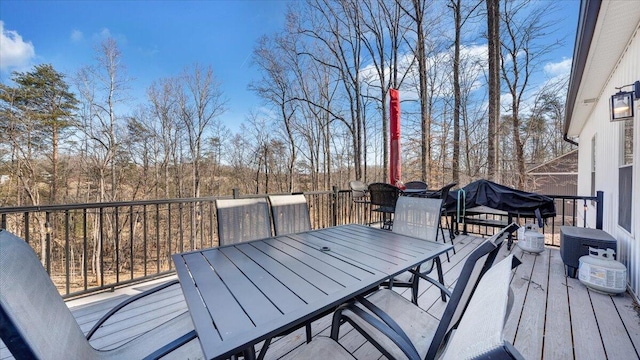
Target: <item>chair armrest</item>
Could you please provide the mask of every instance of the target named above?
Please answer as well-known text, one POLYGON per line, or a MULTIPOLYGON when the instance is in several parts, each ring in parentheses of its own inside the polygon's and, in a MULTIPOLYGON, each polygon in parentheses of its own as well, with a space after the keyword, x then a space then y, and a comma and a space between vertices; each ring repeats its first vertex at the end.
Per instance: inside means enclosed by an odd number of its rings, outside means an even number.
POLYGON ((189 342, 197 337, 197 333, 194 329, 178 338, 158 349, 144 358, 144 360, 152 360, 159 359, 170 353, 175 350, 189 342))
POLYGON ((421 273, 420 272, 417 276, 416 280, 417 282, 417 278, 421 278, 429 282, 440 289, 441 291, 445 293, 446 296, 450 298, 452 295, 451 291, 446 287, 438 281, 428 276, 421 273))
POLYGON ((421 358, 417 350, 402 328, 389 316, 381 309, 362 296, 357 297, 357 301, 377 316, 380 320, 363 310, 354 303, 350 304, 348 307, 352 312, 377 329, 395 343, 409 359, 421 360, 421 358))
POLYGON ((98 320, 86 335, 86 339, 89 341, 94 334, 104 323, 107 320, 113 315, 126 306, 142 298, 179 283, 179 280, 175 279, 175 280, 170 281, 131 297, 127 299, 120 303, 110 310, 98 320))

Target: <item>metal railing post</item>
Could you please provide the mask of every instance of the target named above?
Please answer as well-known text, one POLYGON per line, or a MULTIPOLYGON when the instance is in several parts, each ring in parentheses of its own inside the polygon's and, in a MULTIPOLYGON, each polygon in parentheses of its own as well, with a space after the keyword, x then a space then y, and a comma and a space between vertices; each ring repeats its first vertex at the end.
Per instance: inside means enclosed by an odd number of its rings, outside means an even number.
POLYGON ((332 197, 333 197, 332 209, 333 213, 332 220, 332 226, 336 226, 337 224, 338 203, 338 197, 339 191, 338 187, 335 185, 331 187, 333 191, 332 197))
POLYGON ((596 195, 597 199, 596 210, 596 229, 598 229, 602 230, 603 228, 603 205, 604 195, 603 191, 597 191, 596 195))
POLYGON ((52 226, 50 218, 50 212, 45 212, 45 228, 46 232, 45 237, 45 258, 44 260, 46 264, 47 273, 52 275, 51 270, 51 238, 52 226))

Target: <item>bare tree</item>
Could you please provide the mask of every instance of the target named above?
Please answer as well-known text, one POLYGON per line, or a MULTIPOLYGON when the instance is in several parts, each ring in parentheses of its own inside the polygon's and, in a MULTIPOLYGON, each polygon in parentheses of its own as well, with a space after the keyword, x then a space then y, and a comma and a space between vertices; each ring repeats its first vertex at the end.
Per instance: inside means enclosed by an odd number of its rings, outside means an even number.
POLYGON ((488 104, 487 147, 487 175, 490 180, 496 181, 498 177, 496 174, 498 167, 497 125, 499 124, 500 114, 500 54, 501 50, 500 41, 500 11, 499 0, 486 0, 487 18, 488 61, 488 92, 489 100, 488 104))
POLYGON ((502 14, 502 20, 504 32, 501 36, 502 46, 501 65, 502 75, 511 97, 511 102, 508 109, 511 113, 512 131, 512 136, 514 144, 516 169, 518 177, 516 183, 519 189, 525 188, 526 172, 523 142, 521 136, 521 108, 531 84, 532 75, 541 65, 550 51, 557 47, 560 43, 559 41, 545 42, 540 41, 550 32, 552 25, 548 19, 548 15, 554 8, 527 1, 516 2, 511 0, 505 0, 502 14))
MULTIPOLYGON (((402 64, 403 56, 401 47, 409 26, 405 11, 403 11, 399 2, 392 2, 380 0, 368 0, 358 2, 356 6, 361 6, 363 11, 359 12, 361 19, 360 35, 362 39, 362 43, 368 51, 372 62, 371 66, 375 72, 374 80, 364 78, 370 87, 378 90, 377 96, 369 96, 379 104, 382 129, 383 157, 383 178, 388 178, 387 172, 389 160, 389 134, 388 125, 389 121, 388 94, 390 88, 399 89, 408 73, 411 64, 402 64)), ((366 181, 366 158, 367 150, 365 112, 363 116, 363 128, 360 132, 363 138, 364 149, 363 154, 363 161, 365 165, 364 177, 366 181)))
POLYGON ((331 112, 335 117, 347 126, 352 135, 354 154, 354 169, 356 178, 362 178, 362 138, 364 110, 363 105, 363 83, 360 74, 363 67, 362 60, 362 22, 360 14, 361 10, 355 0, 340 1, 326 0, 308 0, 307 5, 313 17, 310 26, 301 26, 299 31, 310 39, 327 50, 330 55, 330 60, 317 58, 310 52, 303 55, 309 56, 323 65, 328 67, 337 73, 336 79, 340 82, 344 94, 349 115, 347 117, 331 112))
POLYGON ((97 51, 97 65, 82 68, 76 78, 76 84, 79 90, 82 104, 85 108, 82 129, 86 137, 86 148, 92 152, 90 159, 98 172, 98 179, 99 186, 98 201, 117 200, 119 172, 117 159, 120 153, 120 137, 122 130, 121 118, 116 111, 117 106, 125 101, 128 81, 124 67, 121 62, 121 53, 114 38, 107 38, 101 42, 97 51), (106 182, 108 177, 110 185, 107 189, 106 182))
POLYGON ((289 182, 287 191, 294 192, 294 170, 297 157, 293 121, 297 108, 296 103, 291 100, 295 97, 293 88, 294 82, 292 71, 296 66, 297 55, 295 51, 294 36, 286 36, 264 37, 260 39, 257 46, 254 50, 254 60, 262 72, 263 78, 251 84, 249 88, 255 92, 266 101, 274 106, 279 119, 284 125, 289 152, 288 173, 289 182))
POLYGON ((453 89, 454 95, 453 118, 453 145, 452 168, 452 178, 453 182, 459 182, 460 168, 460 122, 461 102, 460 73, 460 62, 461 40, 462 29, 468 19, 469 20, 481 3, 480 2, 472 3, 469 8, 463 8, 462 0, 450 0, 449 6, 453 11, 455 35, 453 57, 453 89))
POLYGON ((185 126, 192 166, 192 197, 200 197, 202 153, 206 134, 225 111, 226 101, 221 90, 220 85, 214 77, 212 68, 210 66, 205 69, 197 64, 191 69, 186 69, 182 76, 183 87, 175 92, 178 96, 178 105, 180 109, 180 118, 185 126))
POLYGON ((178 163, 175 156, 184 126, 178 120, 178 111, 177 102, 174 89, 178 80, 175 78, 169 78, 154 82, 147 90, 147 95, 151 114, 152 114, 154 130, 154 136, 157 140, 155 153, 156 159, 156 165, 154 171, 157 185, 155 191, 156 198, 164 197, 169 198, 176 195, 170 193, 170 187, 171 179, 170 168, 174 168, 174 172, 181 172, 181 164, 178 163))
MULTIPOLYGON (((125 103, 128 79, 121 59, 122 55, 115 40, 109 37, 101 42, 97 50, 97 65, 81 68, 76 77, 76 85, 80 94, 80 102, 81 110, 80 114, 81 128, 84 135, 80 146, 85 155, 85 159, 89 162, 87 168, 89 176, 96 176, 95 180, 98 184, 97 200, 101 202, 108 201, 116 201, 124 168, 122 164, 126 163, 126 156, 122 142, 126 133, 123 116, 117 113, 118 105, 125 103)), ((120 230, 116 228, 117 221, 115 216, 106 216, 105 222, 111 224, 105 228, 106 234, 94 227, 93 240, 94 240, 93 263, 96 277, 103 278, 101 255, 103 248, 103 238, 115 241, 114 233, 120 230)), ((94 224, 98 223, 98 216, 94 216, 94 224)))
POLYGON ((562 155, 570 150, 570 145, 562 139, 562 129, 564 114, 564 100, 560 95, 567 85, 568 78, 564 77, 547 83, 536 92, 532 108, 530 114, 524 121, 524 128, 525 157, 531 165, 540 164, 562 155))

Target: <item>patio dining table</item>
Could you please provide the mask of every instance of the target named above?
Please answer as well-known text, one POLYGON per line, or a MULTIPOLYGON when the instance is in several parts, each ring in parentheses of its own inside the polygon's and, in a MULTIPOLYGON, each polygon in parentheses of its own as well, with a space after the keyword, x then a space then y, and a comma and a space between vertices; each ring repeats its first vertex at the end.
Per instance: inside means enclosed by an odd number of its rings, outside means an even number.
POLYGON ((222 359, 244 351, 245 355, 252 356, 254 345, 302 326, 318 316, 333 310, 342 303, 376 288, 381 283, 428 260, 434 259, 451 249, 451 245, 423 240, 375 228, 352 224, 316 230, 172 255, 188 307, 205 357, 209 359, 222 359))

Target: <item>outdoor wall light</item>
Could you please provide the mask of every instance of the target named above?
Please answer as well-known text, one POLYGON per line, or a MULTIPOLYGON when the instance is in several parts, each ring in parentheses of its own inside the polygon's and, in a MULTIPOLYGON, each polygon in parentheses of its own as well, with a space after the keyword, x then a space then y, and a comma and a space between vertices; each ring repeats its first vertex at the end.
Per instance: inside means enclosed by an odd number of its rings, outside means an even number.
POLYGON ((634 117, 634 98, 636 99, 640 98, 640 81, 637 81, 633 84, 625 85, 621 87, 616 87, 619 92, 611 96, 610 104, 611 108, 611 121, 615 121, 626 120, 634 117), (634 90, 625 92, 621 91, 624 87, 633 87, 634 90))

